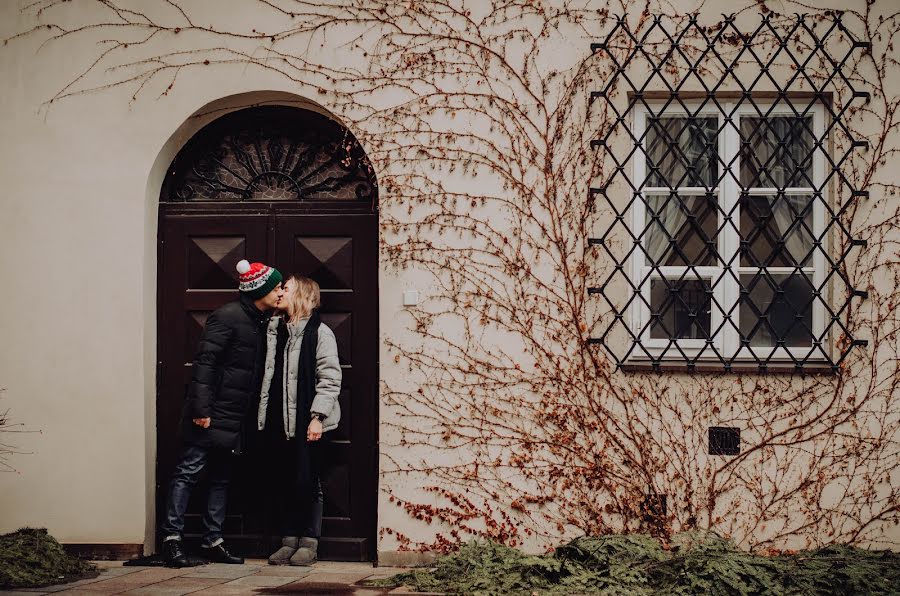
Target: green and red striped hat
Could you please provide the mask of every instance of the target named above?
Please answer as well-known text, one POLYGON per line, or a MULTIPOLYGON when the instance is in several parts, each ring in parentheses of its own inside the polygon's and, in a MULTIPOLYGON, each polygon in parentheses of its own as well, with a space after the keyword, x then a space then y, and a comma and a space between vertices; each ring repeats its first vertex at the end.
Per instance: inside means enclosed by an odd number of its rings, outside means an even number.
POLYGON ((242 260, 237 263, 236 268, 239 274, 239 290, 255 300, 259 299, 265 296, 274 288, 283 281, 282 275, 277 269, 258 262, 250 263, 246 260, 242 260))

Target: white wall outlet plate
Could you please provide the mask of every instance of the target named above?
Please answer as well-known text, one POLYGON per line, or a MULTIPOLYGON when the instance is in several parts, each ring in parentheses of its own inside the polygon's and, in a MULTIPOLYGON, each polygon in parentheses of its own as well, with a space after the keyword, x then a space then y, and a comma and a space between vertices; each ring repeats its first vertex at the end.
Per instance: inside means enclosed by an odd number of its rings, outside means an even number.
POLYGON ((419 301, 419 294, 418 290, 405 290, 403 293, 403 305, 406 306, 417 305, 419 301))

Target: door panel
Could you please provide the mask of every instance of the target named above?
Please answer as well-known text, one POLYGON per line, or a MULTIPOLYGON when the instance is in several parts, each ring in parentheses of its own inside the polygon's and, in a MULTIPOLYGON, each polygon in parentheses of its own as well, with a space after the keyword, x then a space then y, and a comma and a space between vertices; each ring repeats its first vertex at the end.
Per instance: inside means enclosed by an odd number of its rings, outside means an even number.
MULTIPOLYGON (((162 212, 160 221, 158 350, 159 378, 157 406, 157 520, 164 515, 167 484, 179 454, 178 429, 184 398, 191 375, 191 363, 207 316, 219 306, 238 297, 236 263, 243 258, 276 266, 285 275, 296 274, 313 278, 322 286, 322 319, 335 332, 343 374, 341 395, 342 419, 338 429, 326 434, 323 450, 326 462, 323 483, 325 494, 323 532, 319 553, 321 559, 374 560, 375 548, 377 472, 377 251, 377 215, 344 215, 339 216, 264 214, 175 215, 162 212)), ((244 455, 229 498, 229 514, 226 520, 226 539, 239 551, 251 556, 267 556, 280 538, 274 534, 268 499, 259 489, 258 466, 252 453, 244 455)), ((200 518, 205 507, 206 485, 202 483, 195 488, 185 523, 188 537, 202 532, 200 518)))
POLYGON ((320 284, 322 299, 322 320, 335 332, 343 376, 341 397, 342 419, 339 429, 325 435, 328 439, 322 446, 324 461, 323 488, 325 495, 322 546, 345 558, 374 559, 377 474, 377 366, 378 348, 377 325, 377 217, 373 215, 279 215, 275 222, 275 261, 286 275, 295 274, 312 278, 320 284))
MULTIPOLYGON (((158 339, 157 458, 157 521, 164 519, 168 482, 180 452, 179 429, 183 404, 192 373, 191 364, 207 316, 215 309, 238 296, 236 264, 239 260, 265 254, 268 243, 268 215, 243 215, 224 218, 219 216, 164 216, 160 220, 158 339)), ((186 519, 186 533, 189 537, 202 531, 200 519, 205 504, 206 484, 202 481, 194 491, 186 519)), ((233 505, 236 500, 233 496, 226 523, 226 532, 240 531, 247 525, 244 512, 233 505)))

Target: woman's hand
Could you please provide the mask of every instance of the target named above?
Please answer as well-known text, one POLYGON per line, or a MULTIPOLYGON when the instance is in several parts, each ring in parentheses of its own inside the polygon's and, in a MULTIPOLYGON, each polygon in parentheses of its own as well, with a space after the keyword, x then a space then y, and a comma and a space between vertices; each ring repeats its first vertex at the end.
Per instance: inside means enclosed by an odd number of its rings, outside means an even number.
POLYGON ((322 431, 323 427, 322 422, 318 419, 315 418, 311 420, 307 430, 307 441, 316 441, 320 439, 322 435, 322 431))
POLYGON ((204 418, 194 418, 193 423, 203 428, 209 428, 211 421, 212 420, 208 417, 204 418))

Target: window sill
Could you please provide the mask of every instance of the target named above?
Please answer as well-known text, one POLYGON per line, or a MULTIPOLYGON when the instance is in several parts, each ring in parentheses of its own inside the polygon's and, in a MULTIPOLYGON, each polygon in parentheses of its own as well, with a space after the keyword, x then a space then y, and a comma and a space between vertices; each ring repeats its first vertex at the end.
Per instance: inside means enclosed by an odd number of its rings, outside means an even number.
POLYGON ((626 373, 653 373, 726 374, 785 375, 833 375, 837 372, 831 364, 826 362, 808 362, 798 365, 788 362, 774 362, 763 365, 750 362, 733 363, 728 369, 722 363, 710 362, 706 363, 702 362, 692 365, 682 362, 662 362, 655 366, 651 361, 631 361, 620 364, 618 369, 626 373))

